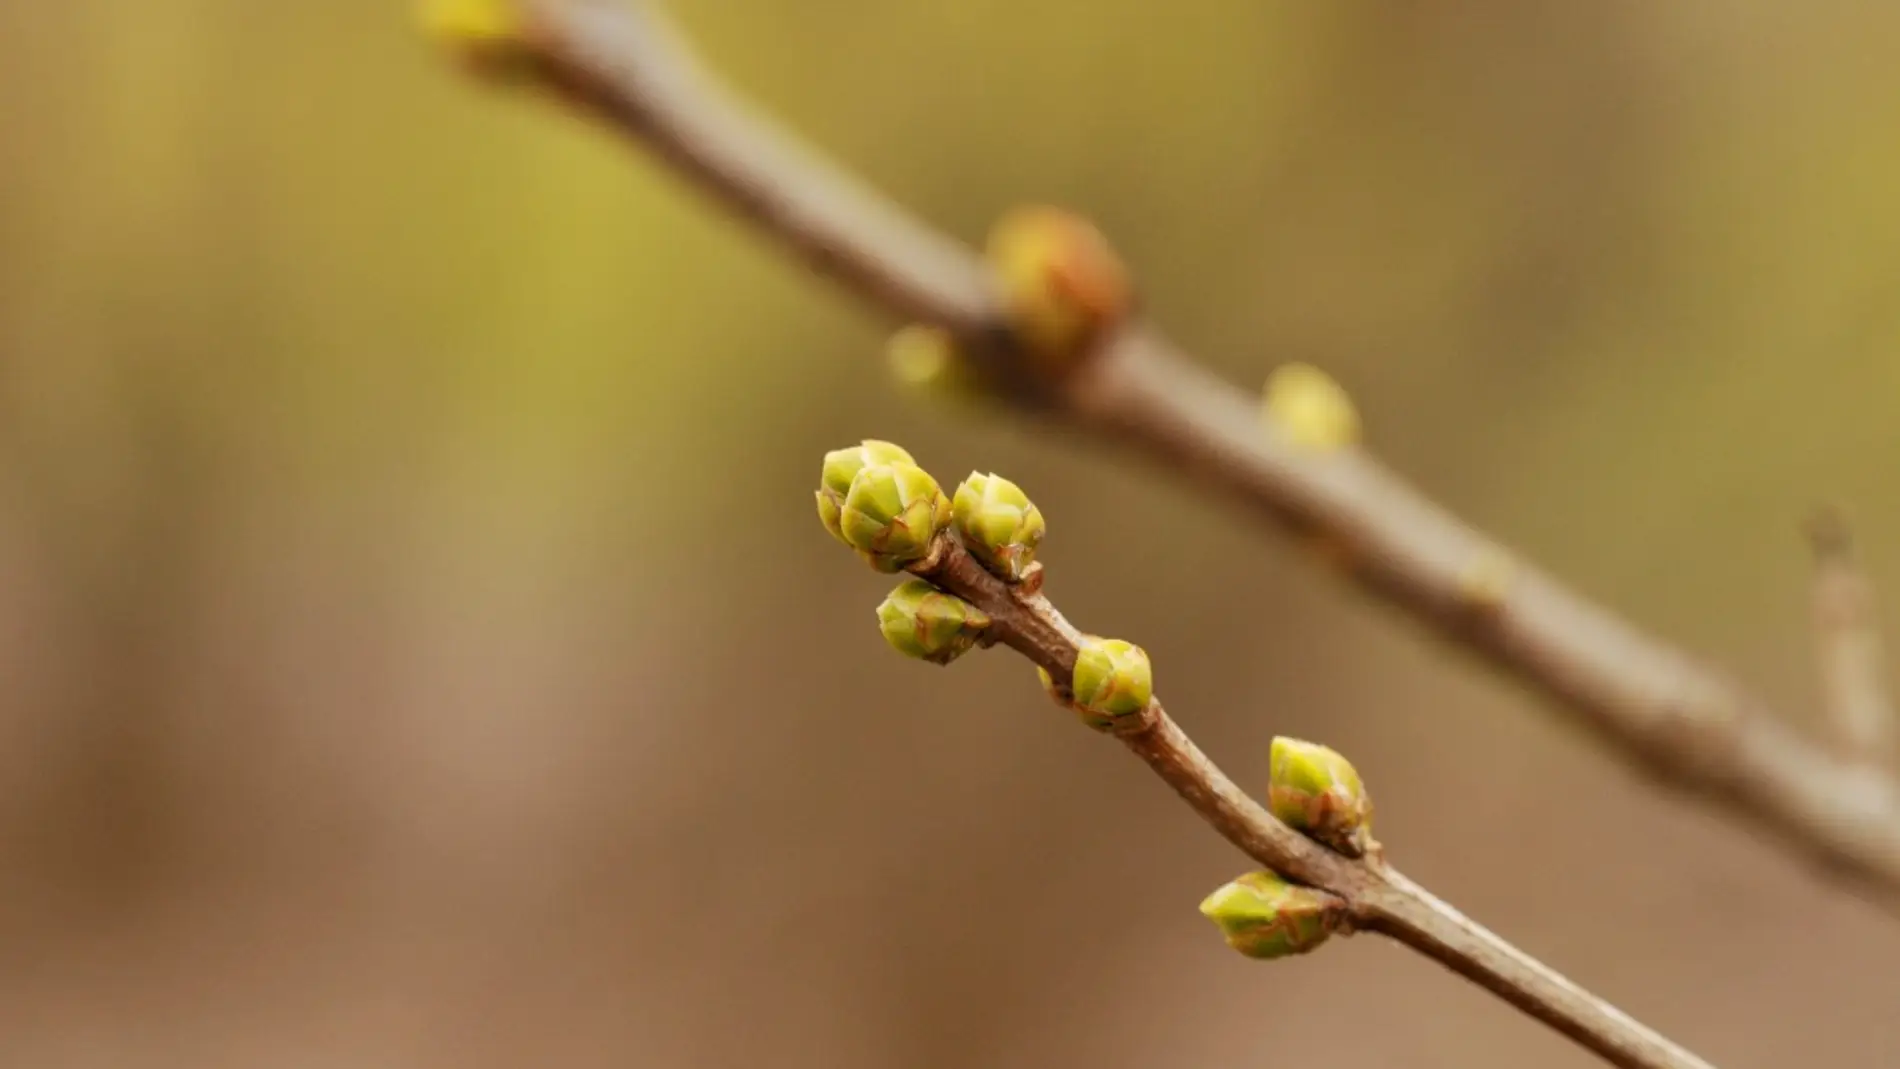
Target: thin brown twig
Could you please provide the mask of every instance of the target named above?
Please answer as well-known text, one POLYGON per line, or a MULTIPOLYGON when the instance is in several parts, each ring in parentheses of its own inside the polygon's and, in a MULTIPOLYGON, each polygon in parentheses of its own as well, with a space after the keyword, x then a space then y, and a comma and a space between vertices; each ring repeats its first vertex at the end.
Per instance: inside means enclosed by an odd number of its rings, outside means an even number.
MULTIPOLYGON (((1346 904, 1353 929, 1381 932, 1462 975, 1622 1069, 1711 1069, 1708 1063, 1640 1023, 1468 918, 1383 862, 1378 851, 1356 860, 1333 852, 1277 820, 1228 777, 1169 716, 1157 696, 1136 728, 1116 735, 1225 838, 1255 860, 1290 879, 1331 892, 1346 904)), ((952 536, 940 534, 931 554, 909 571, 985 611, 995 640, 1014 649, 1066 685, 1084 638, 1041 593, 1008 585, 983 569, 952 536)))
MULTIPOLYGON (((1716 670, 1565 586, 1431 502, 1361 449, 1305 454, 1261 426, 1255 399, 1192 362, 1152 326, 1137 323, 1110 339, 1096 358, 1039 398, 1055 415, 1297 530, 1324 534, 1359 585, 1548 697, 1661 783, 1714 800, 1791 850, 1856 881, 1889 908, 1900 907, 1900 788, 1890 776, 1842 766, 1830 752, 1800 737, 1760 700, 1716 670), (1472 575, 1500 561, 1512 561, 1508 583, 1473 586, 1472 575)), ((585 0, 517 0, 528 18, 524 35, 546 84, 629 140, 656 152, 718 202, 746 218, 812 267, 896 316, 944 325, 966 339, 995 339, 999 322, 997 297, 979 258, 760 118, 698 63, 685 41, 645 4, 585 0)))
POLYGON ((1807 529, 1815 563, 1812 597, 1817 650, 1825 710, 1841 760, 1874 769, 1884 767, 1892 755, 1895 711, 1886 681, 1882 636, 1875 610, 1873 589, 1858 562, 1851 531, 1844 516, 1834 509, 1824 509, 1811 518, 1807 529))

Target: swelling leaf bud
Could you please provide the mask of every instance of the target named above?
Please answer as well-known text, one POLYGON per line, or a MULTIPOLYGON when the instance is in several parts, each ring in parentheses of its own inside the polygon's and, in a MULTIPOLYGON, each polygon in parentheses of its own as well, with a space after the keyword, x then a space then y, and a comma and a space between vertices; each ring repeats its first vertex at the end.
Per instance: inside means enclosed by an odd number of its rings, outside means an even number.
POLYGON ((912 578, 897 586, 877 608, 880 630, 888 643, 902 655, 946 666, 972 648, 990 625, 990 618, 978 608, 919 579, 912 578))
POLYGON ((957 488, 953 500, 953 522, 967 550, 994 574, 1013 583, 1022 581, 1028 574, 1046 530, 1041 512, 1016 484, 997 475, 973 473, 957 488))
POLYGON ((1079 651, 1071 683, 1072 701, 1086 724, 1099 729, 1111 728, 1129 718, 1139 716, 1147 709, 1153 694, 1152 669, 1148 656, 1140 647, 1122 640, 1089 638, 1079 651))
POLYGON ((1373 845, 1369 829, 1374 808, 1358 773, 1342 755, 1323 745, 1277 736, 1271 744, 1268 808, 1276 818, 1342 854, 1359 858, 1373 845))
POLYGON ((817 493, 817 506, 821 521, 829 532, 841 541, 845 541, 840 525, 844 499, 857 472, 868 465, 893 461, 915 464, 914 458, 899 446, 885 441, 868 439, 856 446, 829 452, 825 455, 821 477, 821 487, 817 493))
POLYGON ((937 534, 949 524, 951 505, 935 480, 916 464, 899 460, 861 467, 852 478, 837 519, 843 539, 879 571, 896 572, 927 555, 937 534))
POLYGON ((1273 872, 1259 871, 1243 875, 1216 890, 1199 905, 1200 912, 1216 924, 1229 946, 1244 955, 1258 959, 1276 959, 1311 952, 1344 925, 1345 906, 1338 898, 1325 892, 1290 883, 1273 872))

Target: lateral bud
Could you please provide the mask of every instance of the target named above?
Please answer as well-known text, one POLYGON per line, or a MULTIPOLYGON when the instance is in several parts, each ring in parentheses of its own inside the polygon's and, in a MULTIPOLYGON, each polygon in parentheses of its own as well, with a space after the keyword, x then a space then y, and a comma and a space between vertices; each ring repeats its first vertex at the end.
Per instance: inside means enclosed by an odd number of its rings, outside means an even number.
POLYGON ((1346 758, 1324 745, 1278 736, 1271 743, 1268 806, 1274 817, 1338 852, 1351 857, 1362 857, 1374 844, 1369 831, 1374 807, 1358 773, 1346 758))
POLYGON ((1218 927, 1229 946, 1243 955, 1258 959, 1275 959, 1304 954, 1316 949, 1335 933, 1348 930, 1348 914, 1344 902, 1330 893, 1292 883, 1269 870, 1245 873, 1215 891, 1200 903, 1199 911, 1218 927))

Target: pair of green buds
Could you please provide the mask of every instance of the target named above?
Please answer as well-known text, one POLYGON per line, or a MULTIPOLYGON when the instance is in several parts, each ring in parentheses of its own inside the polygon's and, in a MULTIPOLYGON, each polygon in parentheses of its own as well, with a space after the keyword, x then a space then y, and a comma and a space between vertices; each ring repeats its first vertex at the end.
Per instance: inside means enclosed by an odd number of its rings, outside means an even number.
POLYGON ((880 572, 898 572, 928 557, 940 533, 952 528, 967 550, 995 575, 1013 584, 1026 580, 1036 567, 1035 555, 1047 530, 1041 512, 1017 485, 999 476, 973 473, 956 489, 954 499, 945 495, 936 480, 905 450, 889 441, 865 440, 859 445, 826 453, 816 500, 819 515, 826 529, 880 572))
MULTIPOLYGON (((1073 709, 1085 725, 1105 732, 1136 721, 1153 700, 1152 664, 1144 650, 1128 641, 1089 636, 1079 650, 1066 693, 1044 669, 1036 669, 1044 687, 1060 704, 1073 709)), ((894 590, 876 610, 881 631, 888 643, 902 655, 946 665, 986 639, 991 618, 976 607, 919 579, 910 579, 894 590)))
MULTIPOLYGON (((1046 669, 1036 668, 1044 689, 1059 703, 1074 710, 1086 726, 1108 732, 1138 721, 1153 699, 1152 665, 1144 649, 1127 641, 1087 636, 1078 651, 1068 689, 1058 687, 1046 669)), ((941 665, 952 662, 974 646, 987 643, 992 620, 982 610, 915 577, 899 585, 876 609, 880 630, 889 645, 906 656, 941 665)))
MULTIPOLYGON (((1342 854, 1357 857, 1376 847, 1369 832, 1373 806, 1358 773, 1343 756, 1323 745, 1277 736, 1271 748, 1268 799, 1270 812, 1283 822, 1342 854)), ((1201 903, 1200 911, 1220 929, 1229 946, 1248 957, 1270 959, 1307 953, 1347 926, 1349 916, 1344 902, 1332 894, 1294 883, 1271 871, 1255 871, 1223 885, 1201 903)))

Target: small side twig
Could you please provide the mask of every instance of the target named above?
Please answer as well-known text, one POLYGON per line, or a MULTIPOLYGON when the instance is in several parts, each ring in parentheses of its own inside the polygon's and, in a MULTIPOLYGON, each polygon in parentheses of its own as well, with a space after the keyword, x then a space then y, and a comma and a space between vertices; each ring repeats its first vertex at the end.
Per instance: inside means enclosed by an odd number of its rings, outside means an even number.
POLYGON ((1807 531, 1815 562, 1812 592, 1812 606, 1824 707, 1840 759, 1873 770, 1884 768, 1891 759, 1895 726, 1895 712, 1885 673, 1882 636, 1876 613, 1874 592, 1859 563, 1850 527, 1838 509, 1820 509, 1810 520, 1807 531))
POLYGON ((1280 958, 1311 952, 1335 932, 1378 931, 1446 966, 1623 1069, 1709 1069, 1706 1063, 1475 923, 1386 865, 1384 847, 1371 836, 1373 806, 1363 778, 1342 754, 1314 743, 1277 736, 1272 744, 1266 808, 1226 776, 1171 718, 1154 689, 1152 664, 1145 650, 1125 640, 1086 635, 1071 624, 1044 593, 1044 564, 1036 558, 1048 527, 1040 510, 1021 487, 998 475, 973 472, 950 494, 901 447, 878 439, 826 453, 814 499, 826 531, 879 571, 911 574, 877 608, 878 629, 895 652, 937 665, 950 665, 974 649, 1006 645, 1036 665, 1047 693, 1092 729, 1117 737, 1217 831, 1268 870, 1242 875, 1208 897, 1201 908, 1235 950, 1255 958, 1280 958))
MULTIPOLYGON (((1155 697, 1139 727, 1115 735, 1220 834, 1252 859, 1287 877, 1335 895, 1347 905, 1352 928, 1384 934, 1461 975, 1623 1069, 1713 1069, 1709 1064, 1468 918, 1384 862, 1378 852, 1354 859, 1334 852, 1277 820, 1233 781, 1192 740, 1155 697)), ((1011 586, 989 573, 948 533, 940 534, 929 555, 907 570, 984 611, 996 641, 1018 652, 1058 680, 1069 679, 1084 637, 1042 593, 1011 586)))
MULTIPOLYGON (((1361 448, 1311 455, 1260 429, 1257 398, 1201 368, 1151 325, 1135 322, 1106 339, 1091 361, 1043 389, 1022 394, 1051 415, 1141 454, 1287 528, 1324 537, 1358 585, 1548 697, 1659 782, 1711 800, 1829 872, 1852 877, 1889 907, 1900 907, 1900 784, 1885 774, 1843 775, 1851 769, 1792 730, 1767 704, 1711 667, 1521 560, 1414 489, 1361 448), (1506 580, 1472 583, 1499 561, 1511 561, 1506 580)), ((461 0, 466 5, 506 10, 456 35, 458 45, 505 54, 503 66, 554 92, 631 143, 653 151, 718 203, 751 222, 794 256, 891 314, 945 327, 967 342, 995 338, 1000 314, 996 289, 977 257, 755 114, 703 66, 665 19, 640 0, 461 0)), ((1008 351, 985 356, 1009 371, 1008 351)))

